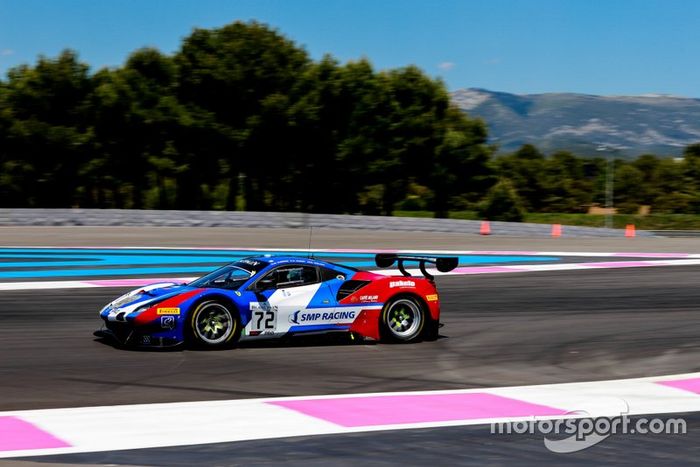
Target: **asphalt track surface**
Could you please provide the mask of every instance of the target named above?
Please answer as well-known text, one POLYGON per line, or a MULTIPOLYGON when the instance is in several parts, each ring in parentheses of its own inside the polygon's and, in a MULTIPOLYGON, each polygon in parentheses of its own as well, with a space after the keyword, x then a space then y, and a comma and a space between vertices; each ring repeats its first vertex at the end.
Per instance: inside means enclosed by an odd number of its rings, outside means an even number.
POLYGON ((440 277, 444 324, 439 341, 406 345, 352 344, 339 337, 297 338, 284 342, 260 343, 228 351, 146 351, 117 349, 92 337, 92 332, 100 325, 97 314, 102 305, 126 290, 110 288, 9 292, 0 293, 0 385, 1 410, 321 394, 468 388, 597 380, 691 372, 700 370, 700 289, 697 285, 698 267, 665 268, 440 277))
MULTIPOLYGON (((300 339, 215 352, 188 351, 133 351, 117 349, 92 337, 100 307, 125 290, 111 288, 9 292, 0 292, 0 410, 322 394, 487 387, 599 380, 700 371, 700 287, 700 266, 683 266, 663 268, 582 271, 439 277, 444 325, 439 341, 406 345, 358 344, 335 338, 300 339)), ((541 438, 525 436, 492 436, 486 427, 459 427, 355 434, 30 458, 26 465, 50 463, 79 464, 172 465, 214 464, 219 465, 348 465, 363 462, 369 465, 446 463, 465 464, 505 463, 515 460, 525 464, 556 463, 697 463, 699 446, 700 416, 688 415, 689 435, 677 436, 615 437, 576 455, 553 455, 544 449, 541 438)), ((634 245, 626 251, 696 251, 691 244, 672 243, 653 247, 634 245)), ((520 242, 520 248, 534 249, 521 240, 505 238, 499 245, 520 242)), ((590 247, 605 251, 601 242, 590 247)), ((158 423, 137 419, 134 423, 158 423)))

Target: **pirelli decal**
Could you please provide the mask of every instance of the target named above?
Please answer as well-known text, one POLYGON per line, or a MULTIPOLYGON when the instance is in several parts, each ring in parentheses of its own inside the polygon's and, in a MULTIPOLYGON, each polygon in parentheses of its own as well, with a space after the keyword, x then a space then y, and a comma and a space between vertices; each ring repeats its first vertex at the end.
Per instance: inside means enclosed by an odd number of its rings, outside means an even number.
POLYGON ((436 294, 429 294, 431 295, 426 295, 426 300, 430 302, 438 301, 438 295, 436 294))
POLYGON ((166 307, 162 308, 157 308, 157 315, 180 315, 180 308, 176 307, 166 307))

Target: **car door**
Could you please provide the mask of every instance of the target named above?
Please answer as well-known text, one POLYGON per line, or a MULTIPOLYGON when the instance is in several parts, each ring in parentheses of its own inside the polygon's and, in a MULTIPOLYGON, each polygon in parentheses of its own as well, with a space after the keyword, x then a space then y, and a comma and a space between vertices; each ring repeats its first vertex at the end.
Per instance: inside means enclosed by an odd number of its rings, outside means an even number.
POLYGON ((294 264, 286 264, 278 267, 269 272, 257 282, 265 284, 264 290, 260 290, 258 285, 254 292, 256 299, 250 302, 250 308, 251 318, 247 326, 245 335, 252 337, 269 337, 278 336, 291 332, 314 330, 309 327, 322 323, 329 313, 333 312, 336 302, 331 290, 326 283, 322 282, 318 268, 312 265, 294 264))

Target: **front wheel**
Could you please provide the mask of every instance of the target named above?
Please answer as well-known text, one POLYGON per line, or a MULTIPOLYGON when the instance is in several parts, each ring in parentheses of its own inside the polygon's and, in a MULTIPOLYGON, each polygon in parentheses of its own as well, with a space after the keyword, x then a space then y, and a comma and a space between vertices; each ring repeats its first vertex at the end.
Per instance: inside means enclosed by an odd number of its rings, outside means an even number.
POLYGON ((410 342, 418 339, 425 325, 426 317, 424 307, 416 299, 406 296, 402 296, 391 300, 385 307, 382 312, 382 328, 387 339, 396 342, 410 342))
POLYGON ((190 325, 191 334, 194 341, 200 347, 212 349, 227 348, 235 344, 240 336, 241 328, 237 314, 232 312, 228 305, 218 301, 201 302, 195 309, 191 316, 190 325))

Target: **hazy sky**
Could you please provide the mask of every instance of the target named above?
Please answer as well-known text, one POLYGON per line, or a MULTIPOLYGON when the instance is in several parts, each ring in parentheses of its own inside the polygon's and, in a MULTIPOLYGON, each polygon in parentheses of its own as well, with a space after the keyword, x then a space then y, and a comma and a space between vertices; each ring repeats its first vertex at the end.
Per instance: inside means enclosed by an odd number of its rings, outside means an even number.
POLYGON ((0 75, 4 75, 10 66, 34 61, 39 54, 54 56, 64 48, 73 48, 95 68, 120 65, 131 51, 142 46, 154 46, 170 54, 193 27, 217 27, 236 20, 256 19, 271 25, 306 48, 315 59, 328 52, 343 61, 366 56, 379 68, 416 64, 430 74, 443 77, 451 90, 470 86, 517 93, 564 91, 611 95, 621 94, 661 93, 700 97, 700 1, 687 0, 249 0, 0 0, 0 75))

